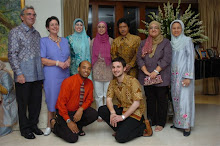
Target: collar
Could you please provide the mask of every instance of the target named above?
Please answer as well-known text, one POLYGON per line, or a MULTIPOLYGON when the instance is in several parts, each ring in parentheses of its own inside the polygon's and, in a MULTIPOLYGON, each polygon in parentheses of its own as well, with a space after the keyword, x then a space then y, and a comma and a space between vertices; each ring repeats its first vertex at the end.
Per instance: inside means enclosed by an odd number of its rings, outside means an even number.
MULTIPOLYGON (((128 80, 128 75, 126 74, 124 74, 124 77, 122 82, 120 83, 127 84, 127 82, 129 79, 128 80)), ((119 84, 119 83, 116 77, 116 82, 118 86, 119 84)))
POLYGON ((87 77, 85 80, 81 79, 83 78, 78 74, 80 73, 76 74, 77 77, 80 84, 80 85, 84 82, 84 86, 85 84, 88 79, 87 77))
POLYGON ((121 41, 127 39, 129 41, 131 34, 129 33, 125 36, 120 36, 122 35, 119 36, 121 41))
POLYGON ((30 31, 34 32, 35 30, 35 28, 33 27, 31 28, 27 26, 27 25, 22 22, 21 25, 24 29, 26 32, 30 31))

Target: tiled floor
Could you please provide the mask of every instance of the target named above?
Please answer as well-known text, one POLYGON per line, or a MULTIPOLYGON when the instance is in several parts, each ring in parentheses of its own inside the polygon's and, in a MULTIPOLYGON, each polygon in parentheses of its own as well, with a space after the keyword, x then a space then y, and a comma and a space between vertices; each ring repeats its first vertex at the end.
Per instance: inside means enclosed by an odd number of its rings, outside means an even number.
MULTIPOLYGON (((184 137, 181 131, 176 130, 170 128, 172 121, 168 121, 168 122, 163 131, 159 132, 154 132, 153 137, 141 137, 127 143, 125 145, 145 146, 149 145, 158 146, 220 146, 220 95, 215 96, 197 95, 196 98, 196 113, 195 128, 192 129, 192 134, 188 137, 184 137)), ((123 145, 118 143, 117 143, 112 135, 113 131, 109 128, 107 124, 103 122, 99 123, 94 121, 94 123, 84 128, 85 132, 86 132, 86 136, 80 137, 78 142, 73 145, 80 146, 85 146, 83 145, 92 146, 102 146, 123 145)), ((14 128, 15 130, 10 134, 6 136, 0 138, 0 146, 45 146, 52 145, 50 146, 71 145, 52 134, 48 136, 36 136, 36 139, 32 140, 27 140, 20 135, 17 124, 14 128)), ((43 131, 46 126, 46 106, 43 100, 43 105, 40 117, 40 121, 39 126, 43 131)))

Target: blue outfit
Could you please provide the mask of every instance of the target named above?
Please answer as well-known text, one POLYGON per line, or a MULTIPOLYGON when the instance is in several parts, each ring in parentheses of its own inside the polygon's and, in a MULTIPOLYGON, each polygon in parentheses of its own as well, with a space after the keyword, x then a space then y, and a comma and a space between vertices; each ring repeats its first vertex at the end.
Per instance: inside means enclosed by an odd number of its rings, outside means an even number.
POLYGON ((195 87, 194 82, 195 84, 194 71, 194 47, 191 38, 184 35, 184 26, 183 22, 179 20, 176 20, 172 22, 170 26, 170 27, 172 31, 172 27, 173 23, 177 22, 181 24, 182 28, 182 32, 180 35, 176 37, 171 34, 172 57, 171 70, 171 91, 174 110, 174 115, 173 122, 174 126, 179 128, 186 129, 187 129, 194 126, 195 112, 195 108, 194 91, 195 87), (190 79, 190 83, 189 86, 183 86, 181 82, 185 79, 190 79))
MULTIPOLYGON (((69 68, 65 69, 63 69, 57 66, 47 66, 45 65, 43 69, 44 71, 45 80, 44 81, 44 87, 46 99, 47 106, 49 111, 53 112, 57 111, 55 109, 56 102, 59 94, 60 88, 62 82, 65 78, 69 77, 70 73, 69 72, 69 68)), ((61 40, 59 44, 60 45, 60 49, 58 46, 55 42, 51 40, 47 37, 43 37, 45 38, 41 38, 40 42, 41 46, 41 57, 44 58, 54 60, 58 60, 62 62, 64 62, 69 58, 70 54, 70 50, 68 42, 69 41, 65 38, 61 38, 61 40)))
POLYGON ((9 34, 8 41, 8 54, 9 62, 14 73, 14 81, 17 82, 17 76, 23 74, 26 82, 30 82, 37 81, 45 79, 44 78, 41 60, 40 55, 40 47, 39 42, 40 44, 40 38, 41 38, 39 33, 34 27, 30 28, 22 22, 20 25, 12 29, 9 34))
MULTIPOLYGON (((91 62, 90 48, 89 39, 90 39, 87 35, 85 30, 84 23, 82 19, 76 18, 73 23, 74 33, 71 35, 67 36, 67 38, 71 48, 71 59, 70 74, 73 75, 78 73, 77 69, 81 61, 82 62, 84 60, 91 62), (83 28, 82 32, 78 33, 80 32, 75 31, 75 24, 78 22, 82 22, 83 24, 83 28)), ((91 80, 91 73, 89 77, 91 80)))
POLYGON ((4 95, 3 93, 2 97, 3 96, 2 102, 0 105, 0 136, 3 136, 10 133, 12 130, 12 126, 16 123, 18 119, 18 115, 17 113, 18 111, 17 104, 16 100, 14 87, 13 80, 9 73, 3 70, 0 70, 0 84, 2 85, 7 89, 8 93, 4 95))

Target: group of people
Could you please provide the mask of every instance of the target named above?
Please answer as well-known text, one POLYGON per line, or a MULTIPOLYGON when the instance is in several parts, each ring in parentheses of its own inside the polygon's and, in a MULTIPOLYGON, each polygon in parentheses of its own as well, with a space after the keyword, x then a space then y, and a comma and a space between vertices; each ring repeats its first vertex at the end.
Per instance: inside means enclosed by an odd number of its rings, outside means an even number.
MULTIPOLYGON (((20 25, 10 31, 9 38, 8 52, 9 62, 14 73, 14 77, 18 107, 19 124, 21 135, 28 139, 34 139, 36 135, 49 135, 52 130, 54 134, 68 142, 73 143, 78 140, 78 136, 82 136, 86 135, 82 128, 97 120, 99 122, 104 121, 116 132, 112 134, 118 142, 123 143, 131 140, 137 137, 143 136, 147 137, 152 136, 153 132, 151 126, 155 126, 155 132, 162 131, 166 123, 168 101, 167 96, 170 84, 173 102, 174 112, 173 126, 171 128, 183 129, 184 136, 189 136, 194 123, 194 116, 195 112, 194 101, 194 48, 191 38, 184 36, 184 23, 180 20, 175 20, 170 24, 171 36, 171 41, 163 37, 161 30, 161 24, 155 21, 150 22, 148 30, 149 34, 146 40, 141 41, 140 37, 129 33, 130 22, 125 18, 122 18, 116 23, 119 30, 120 36, 113 40, 108 34, 107 24, 102 21, 98 23, 96 37, 91 40, 86 33, 83 20, 79 18, 75 19, 73 23, 74 33, 66 38, 58 37, 59 27, 59 22, 58 18, 54 16, 50 17, 46 20, 46 28, 49 32, 49 36, 41 38, 39 33, 33 26, 36 19, 36 14, 34 8, 26 6, 21 12, 20 16, 22 21, 20 25), (42 96, 42 82, 44 88, 48 113, 47 127, 44 134, 37 126, 41 106, 42 96), (162 82, 150 85, 145 85, 145 80, 146 76, 153 80, 157 79, 160 74, 162 82), (144 114, 146 111, 146 107, 142 91, 142 85, 146 96, 147 110, 147 118, 145 119, 144 114), (91 107, 93 100, 93 89, 96 103, 96 110, 91 107), (118 99, 118 104, 114 105, 113 98, 118 99)), ((1 94, 6 94, 0 87, 1 94)))

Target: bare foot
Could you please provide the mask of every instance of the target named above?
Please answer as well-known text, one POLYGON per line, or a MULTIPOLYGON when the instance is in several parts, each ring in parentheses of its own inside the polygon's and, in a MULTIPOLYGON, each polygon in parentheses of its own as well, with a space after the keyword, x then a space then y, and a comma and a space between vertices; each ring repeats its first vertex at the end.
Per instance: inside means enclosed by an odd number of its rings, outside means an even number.
POLYGON ((97 121, 99 122, 103 122, 103 119, 98 118, 97 121))
POLYGON ((163 129, 163 127, 161 126, 156 126, 154 131, 157 132, 164 130, 163 129))

